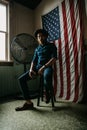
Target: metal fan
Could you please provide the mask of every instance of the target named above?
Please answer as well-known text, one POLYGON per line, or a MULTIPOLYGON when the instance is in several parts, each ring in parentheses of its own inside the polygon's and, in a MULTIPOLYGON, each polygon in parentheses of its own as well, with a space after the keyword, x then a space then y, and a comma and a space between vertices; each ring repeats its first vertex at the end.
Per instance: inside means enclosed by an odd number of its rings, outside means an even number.
POLYGON ((38 44, 36 39, 31 35, 26 33, 22 33, 17 35, 13 38, 11 45, 11 52, 12 56, 14 59, 15 60, 19 63, 24 64, 24 71, 26 71, 26 64, 30 63, 32 59, 34 51, 38 44))

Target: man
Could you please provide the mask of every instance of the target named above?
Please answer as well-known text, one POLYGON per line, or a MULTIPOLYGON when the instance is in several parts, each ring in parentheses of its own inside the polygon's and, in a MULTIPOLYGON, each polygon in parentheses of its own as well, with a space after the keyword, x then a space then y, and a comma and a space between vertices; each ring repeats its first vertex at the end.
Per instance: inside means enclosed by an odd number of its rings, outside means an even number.
POLYGON ((22 76, 19 77, 19 80, 22 92, 24 97, 26 101, 23 106, 19 107, 18 107, 14 110, 19 111, 24 110, 28 110, 33 108, 33 103, 30 99, 29 94, 27 83, 27 80, 33 79, 33 77, 39 75, 43 75, 43 80, 44 86, 46 90, 46 103, 49 103, 50 98, 49 87, 53 86, 52 85, 52 78, 53 70, 52 65, 56 62, 57 56, 57 50, 56 46, 52 43, 47 42, 48 32, 46 30, 42 29, 38 29, 38 31, 37 29, 35 33, 35 37, 37 40, 39 45, 38 46, 35 50, 33 58, 31 63, 30 70, 22 75, 22 76))

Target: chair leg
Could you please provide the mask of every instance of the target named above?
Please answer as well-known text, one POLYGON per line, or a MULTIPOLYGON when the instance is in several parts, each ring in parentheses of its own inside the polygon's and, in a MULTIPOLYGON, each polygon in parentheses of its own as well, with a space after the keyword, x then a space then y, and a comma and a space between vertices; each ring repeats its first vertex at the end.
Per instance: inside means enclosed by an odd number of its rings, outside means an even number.
POLYGON ((55 98, 53 86, 50 88, 51 99, 52 107, 54 107, 54 104, 55 98))
POLYGON ((56 102, 56 99, 54 94, 54 102, 56 102))
MULTIPOLYGON (((37 106, 39 106, 40 102, 40 97, 43 102, 43 99, 44 90, 43 85, 43 76, 41 76, 40 79, 39 89, 39 93, 37 101, 37 106)), ((51 86, 50 90, 51 98, 52 108, 54 108, 54 102, 57 100, 55 98, 53 86, 51 86)))
POLYGON ((54 100, 52 96, 51 99, 52 107, 54 107, 54 100))
POLYGON ((39 93, 37 101, 37 106, 39 106, 40 102, 40 97, 43 102, 43 76, 40 76, 40 80, 39 87, 39 93))
POLYGON ((40 97, 39 95, 37 102, 37 106, 39 106, 40 102, 40 97))
POLYGON ((39 89, 37 101, 37 105, 38 107, 40 103, 41 91, 41 86, 39 86, 39 89))

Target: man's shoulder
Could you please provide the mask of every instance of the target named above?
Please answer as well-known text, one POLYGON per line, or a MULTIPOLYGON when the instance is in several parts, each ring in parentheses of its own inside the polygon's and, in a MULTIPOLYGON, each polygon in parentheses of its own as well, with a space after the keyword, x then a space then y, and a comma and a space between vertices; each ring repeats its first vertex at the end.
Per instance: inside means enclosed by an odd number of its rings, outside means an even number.
POLYGON ((40 48, 39 44, 35 49, 35 51, 38 51, 39 47, 40 48))

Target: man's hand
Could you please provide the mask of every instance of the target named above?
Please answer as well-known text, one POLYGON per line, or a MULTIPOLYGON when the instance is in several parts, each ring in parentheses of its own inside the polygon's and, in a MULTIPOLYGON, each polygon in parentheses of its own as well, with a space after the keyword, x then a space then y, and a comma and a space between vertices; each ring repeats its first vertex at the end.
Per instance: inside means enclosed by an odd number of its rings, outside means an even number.
POLYGON ((38 70, 38 74, 41 75, 42 75, 45 68, 45 66, 43 66, 38 70))
POLYGON ((32 70, 29 71, 29 75, 32 79, 35 75, 36 77, 36 72, 32 70))

